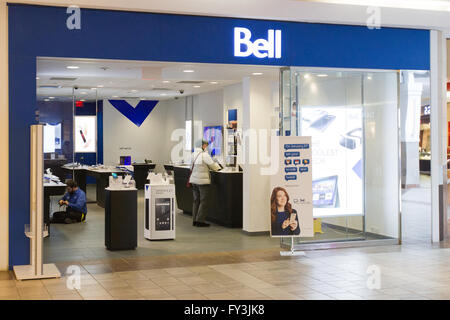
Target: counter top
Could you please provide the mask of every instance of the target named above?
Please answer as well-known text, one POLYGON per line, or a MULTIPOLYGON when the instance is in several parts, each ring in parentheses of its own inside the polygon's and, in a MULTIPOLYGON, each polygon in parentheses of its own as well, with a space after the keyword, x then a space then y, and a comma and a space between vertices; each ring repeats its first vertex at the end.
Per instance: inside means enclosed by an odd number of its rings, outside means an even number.
MULTIPOLYGON (((212 171, 212 170, 209 172, 220 174, 241 174, 244 172, 240 171, 228 171, 227 168, 225 168, 219 171, 212 171)), ((190 166, 184 165, 173 165, 173 167, 186 169, 190 169, 190 166)))

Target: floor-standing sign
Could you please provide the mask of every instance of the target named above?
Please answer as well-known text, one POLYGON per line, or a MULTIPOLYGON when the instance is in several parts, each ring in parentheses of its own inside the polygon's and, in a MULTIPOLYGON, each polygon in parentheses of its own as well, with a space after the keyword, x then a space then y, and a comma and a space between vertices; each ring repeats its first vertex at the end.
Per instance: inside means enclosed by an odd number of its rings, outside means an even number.
POLYGON ((156 175, 151 173, 149 175, 150 184, 145 184, 145 220, 144 237, 147 239, 152 240, 175 239, 175 188, 173 184, 169 184, 168 181, 161 179, 160 175, 156 175))
MULTIPOLYGON (((272 161, 278 164, 278 169, 271 177, 270 211, 271 231, 271 237, 314 237, 313 219, 312 184, 311 147, 311 137, 285 136, 273 137, 273 139, 278 139, 279 152, 272 152, 272 161)), ((278 144, 272 143, 273 146, 278 144)))

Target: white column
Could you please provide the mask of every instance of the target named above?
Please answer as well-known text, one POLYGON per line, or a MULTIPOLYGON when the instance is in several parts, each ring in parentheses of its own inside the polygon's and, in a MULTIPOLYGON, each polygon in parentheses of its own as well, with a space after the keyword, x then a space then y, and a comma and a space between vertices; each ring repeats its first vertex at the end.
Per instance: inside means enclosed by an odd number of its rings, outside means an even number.
POLYGON ((270 156, 270 133, 273 128, 273 123, 272 119, 274 111, 274 107, 278 104, 278 84, 276 80, 249 78, 243 78, 243 128, 244 134, 250 130, 253 134, 251 139, 247 139, 243 138, 244 147, 243 182, 243 230, 247 232, 268 232, 270 229, 270 176, 266 175, 262 175, 260 169, 269 166, 264 161, 265 155, 270 156), (267 131, 267 140, 260 134, 267 131))
POLYGON ((0 88, 0 176, 2 180, 0 184, 0 270, 7 270, 8 266, 9 228, 9 139, 9 123, 8 110, 9 106, 8 99, 9 98, 8 89, 8 12, 5 0, 0 0, 0 88))
POLYGON ((431 159, 431 209, 432 215, 431 219, 432 235, 432 242, 439 242, 440 238, 440 214, 439 191, 439 185, 444 184, 443 205, 443 231, 446 232, 447 218, 447 171, 446 167, 447 155, 446 147, 447 137, 447 127, 446 123, 447 119, 446 90, 446 44, 445 39, 441 31, 432 30, 430 33, 430 42, 431 96, 431 159))

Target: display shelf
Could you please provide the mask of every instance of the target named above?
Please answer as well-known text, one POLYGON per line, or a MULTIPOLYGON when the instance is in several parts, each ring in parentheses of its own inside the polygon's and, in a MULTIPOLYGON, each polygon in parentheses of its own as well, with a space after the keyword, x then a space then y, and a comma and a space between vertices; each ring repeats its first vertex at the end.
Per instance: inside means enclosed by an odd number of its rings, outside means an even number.
MULTIPOLYGON (((34 234, 31 230, 30 232, 30 225, 28 224, 26 225, 25 226, 25 232, 24 232, 27 238, 31 239, 34 238, 34 234)), ((48 237, 49 234, 48 227, 46 224, 44 224, 44 228, 42 233, 42 237, 48 237)))

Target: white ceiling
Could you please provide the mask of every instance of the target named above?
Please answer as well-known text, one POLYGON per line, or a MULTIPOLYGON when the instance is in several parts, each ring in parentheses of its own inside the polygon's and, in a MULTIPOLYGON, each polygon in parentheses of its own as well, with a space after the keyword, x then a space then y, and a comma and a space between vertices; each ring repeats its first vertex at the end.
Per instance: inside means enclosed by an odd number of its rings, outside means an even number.
POLYGON ((260 77, 278 79, 279 75, 279 68, 268 66, 229 65, 219 64, 195 64, 160 62, 150 62, 76 59, 48 58, 39 58, 37 62, 37 92, 38 100, 50 99, 55 100, 72 100, 72 92, 74 91, 77 100, 90 100, 110 98, 140 98, 161 100, 213 91, 217 90, 231 84, 240 82, 245 77, 260 77), (180 81, 197 81, 200 83, 180 83, 180 81), (68 69, 67 66, 75 66, 79 69, 68 69), (253 75, 253 73, 263 73, 260 75, 253 75), (186 70, 193 70, 189 73, 183 71, 186 70), (185 90, 182 95, 179 90, 185 90))

